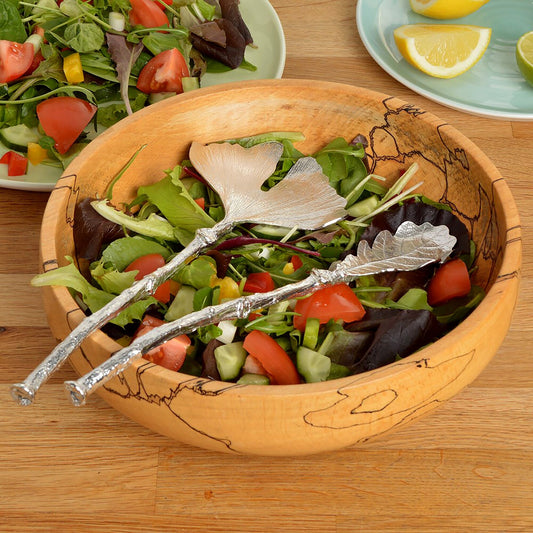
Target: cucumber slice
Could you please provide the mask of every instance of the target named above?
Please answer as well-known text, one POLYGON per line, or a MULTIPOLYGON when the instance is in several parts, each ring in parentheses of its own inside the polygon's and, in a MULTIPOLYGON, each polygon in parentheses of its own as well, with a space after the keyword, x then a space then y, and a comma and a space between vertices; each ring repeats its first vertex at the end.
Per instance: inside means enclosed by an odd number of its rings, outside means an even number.
POLYGON ((200 87, 199 80, 197 77, 183 77, 182 79, 182 83, 183 91, 186 92, 197 89, 200 87))
POLYGON ((222 380, 226 381, 234 379, 238 376, 245 361, 247 354, 242 342, 236 342, 219 346, 214 351, 214 355, 219 373, 222 380))
POLYGON ((29 128, 23 124, 0 129, 0 141, 9 149, 18 151, 27 152, 29 142, 38 143, 40 136, 36 128, 29 128))
POLYGON ((237 382, 237 384, 248 385, 269 385, 270 381, 268 377, 264 375, 258 374, 244 374, 237 382))
POLYGON ((165 315, 165 319, 168 321, 173 321, 193 312, 194 308, 193 304, 196 291, 193 287, 186 285, 182 285, 178 291, 174 299, 170 305, 165 315))

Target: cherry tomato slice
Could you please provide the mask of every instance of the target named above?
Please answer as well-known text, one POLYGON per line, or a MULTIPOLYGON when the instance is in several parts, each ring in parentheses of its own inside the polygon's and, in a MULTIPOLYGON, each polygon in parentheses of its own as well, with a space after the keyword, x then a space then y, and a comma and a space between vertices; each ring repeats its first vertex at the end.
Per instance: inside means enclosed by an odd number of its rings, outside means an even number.
POLYGON ((44 57, 40 50, 34 55, 34 56, 32 61, 29 67, 25 73, 25 75, 28 75, 35 71, 43 60, 44 60, 44 57))
POLYGON ((42 101, 36 107, 37 115, 44 132, 55 140, 55 147, 59 153, 64 154, 68 151, 82 132, 92 119, 97 110, 96 106, 84 100, 75 97, 65 96, 59 96, 42 101))
POLYGON ((168 26, 168 19, 164 12, 164 8, 159 3, 152 0, 130 0, 132 8, 129 13, 130 22, 134 25, 141 25, 147 28, 151 28, 163 26, 168 26))
MULTIPOLYGON (((165 265, 165 258, 160 254, 154 253, 156 254, 149 254, 138 258, 125 268, 125 272, 137 270, 138 272, 135 277, 135 280, 139 280, 161 267, 165 265)), ((170 299, 172 285, 171 280, 167 280, 160 285, 156 290, 154 294, 155 298, 162 303, 168 303, 170 299)))
POLYGON ((159 53, 146 64, 141 71, 138 77, 137 88, 144 93, 173 92, 179 93, 183 92, 182 83, 182 77, 189 77, 189 71, 185 60, 182 54, 175 48, 159 53))
POLYGON ((445 303, 454 298, 465 296, 471 291, 471 284, 467 266, 461 259, 453 259, 441 265, 428 285, 428 303, 432 306, 437 306, 445 303))
MULTIPOLYGON (((187 350, 191 343, 190 338, 186 335, 180 335, 162 344, 146 353, 143 358, 149 361, 174 371, 179 371, 185 361, 187 350)), ((147 333, 156 327, 164 324, 164 321, 152 316, 148 315, 143 318, 144 319, 134 335, 134 339, 147 333)))
POLYGON ((15 80, 24 75, 30 66, 34 57, 34 46, 30 43, 23 44, 6 40, 0 40, 0 83, 6 83, 15 80))
MULTIPOLYGON (((164 11, 167 8, 163 4, 156 0, 153 0, 156 5, 162 10, 164 11)), ((171 6, 173 4, 173 0, 162 0, 167 6, 171 6)))
POLYGON ((294 328, 304 332, 306 325, 307 318, 315 318, 319 319, 320 324, 324 324, 331 320, 342 320, 346 322, 351 322, 362 319, 365 314, 365 310, 357 297, 347 284, 339 284, 326 287, 317 291, 307 298, 298 301, 295 307, 295 312, 299 314, 294 316, 294 328))
POLYGON ((28 162, 28 158, 14 151, 7 151, 0 159, 0 164, 8 164, 8 170, 7 172, 8 176, 20 176, 26 174, 27 170, 28 162))
POLYGON ((246 282, 244 286, 244 291, 252 293, 261 293, 268 292, 274 289, 275 285, 270 273, 266 272, 260 272, 258 273, 252 273, 248 275, 246 282))
POLYGON ((197 204, 202 210, 205 210, 205 198, 201 197, 194 200, 197 204))
POLYGON ((295 384, 300 383, 300 377, 294 364, 288 355, 275 340, 265 333, 258 330, 252 330, 245 338, 243 344, 244 349, 257 360, 267 373, 272 384, 280 385, 295 384))
POLYGON ((293 255, 290 260, 291 264, 292 263, 294 270, 295 271, 304 265, 303 264, 302 259, 297 255, 293 255))

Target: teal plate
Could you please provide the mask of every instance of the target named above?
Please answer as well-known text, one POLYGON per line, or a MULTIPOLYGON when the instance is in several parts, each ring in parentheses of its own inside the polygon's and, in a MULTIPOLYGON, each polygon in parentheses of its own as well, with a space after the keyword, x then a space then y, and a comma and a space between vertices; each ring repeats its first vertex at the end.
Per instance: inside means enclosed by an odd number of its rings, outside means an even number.
POLYGON ((415 13, 410 9, 409 0, 359 0, 357 6, 357 27, 363 43, 371 56, 390 75, 404 85, 429 99, 458 110, 485 117, 513 120, 533 120, 533 88, 522 77, 516 64, 515 53, 516 42, 522 34, 533 30, 533 0, 492 0, 471 15, 458 19, 442 21, 428 18, 415 13), (403 59, 394 42, 393 31, 398 26, 415 23, 456 24, 469 24, 493 28, 491 42, 483 57, 469 70, 456 78, 448 79, 434 78, 419 71, 403 59))
MULTIPOLYGON (((240 0, 240 11, 254 39, 254 47, 248 46, 244 58, 258 68, 254 71, 240 69, 219 73, 213 73, 205 74, 202 78, 202 87, 206 87, 225 83, 248 80, 259 79, 281 78, 285 64, 286 50, 284 34, 281 23, 276 12, 268 0, 240 0)), ((52 190, 60 176, 62 171, 54 167, 39 165, 34 167, 30 163, 28 173, 22 176, 7 177, 7 165, 0 165, 0 187, 30 191, 36 191, 47 192, 52 190)), ((0 158, 8 149, 0 144, 0 158)))

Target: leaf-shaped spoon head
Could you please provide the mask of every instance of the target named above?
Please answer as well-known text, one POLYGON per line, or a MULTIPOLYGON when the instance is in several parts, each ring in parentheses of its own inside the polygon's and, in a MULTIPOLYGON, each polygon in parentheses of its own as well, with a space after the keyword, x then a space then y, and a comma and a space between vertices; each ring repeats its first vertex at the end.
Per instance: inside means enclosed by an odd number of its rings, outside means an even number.
POLYGON ((225 208, 225 218, 235 222, 246 222, 298 228, 306 230, 318 229, 342 219, 346 214, 344 207, 346 202, 330 185, 319 164, 311 157, 299 159, 292 167, 283 180, 266 192, 261 189, 264 182, 275 172, 277 164, 283 152, 283 145, 276 142, 263 143, 247 149, 237 144, 217 143, 205 145, 193 141, 189 153, 189 158, 196 169, 218 194, 225 208))

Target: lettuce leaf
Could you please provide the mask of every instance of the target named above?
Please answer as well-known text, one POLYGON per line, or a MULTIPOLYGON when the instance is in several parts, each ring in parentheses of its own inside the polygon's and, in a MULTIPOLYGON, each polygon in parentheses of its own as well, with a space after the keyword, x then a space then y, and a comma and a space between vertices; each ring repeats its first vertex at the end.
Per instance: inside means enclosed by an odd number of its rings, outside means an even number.
MULTIPOLYGON (((71 262, 67 265, 35 276, 31 281, 32 286, 38 287, 47 286, 62 286, 67 287, 80 294, 83 301, 87 305, 91 312, 95 312, 103 307, 113 299, 115 295, 92 286, 81 274, 72 261, 72 258, 66 257, 71 262)), ((123 327, 135 320, 141 320, 148 307, 158 302, 153 296, 147 298, 136 302, 125 309, 110 322, 119 326, 123 327)))
POLYGON ((180 165, 173 170, 167 173, 166 177, 158 182, 147 186, 143 186, 138 189, 138 195, 145 195, 150 203, 154 204, 168 221, 175 227, 176 235, 181 244, 185 246, 193 239, 197 229, 205 227, 211 227, 216 223, 194 200, 190 195, 180 179, 181 169, 180 165))

